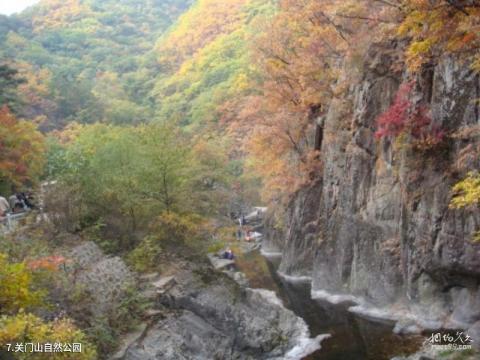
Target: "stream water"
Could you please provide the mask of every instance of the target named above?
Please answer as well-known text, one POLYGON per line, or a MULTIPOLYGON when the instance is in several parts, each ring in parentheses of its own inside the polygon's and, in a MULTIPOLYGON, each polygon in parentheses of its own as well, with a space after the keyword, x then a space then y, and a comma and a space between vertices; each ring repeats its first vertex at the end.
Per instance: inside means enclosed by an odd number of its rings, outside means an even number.
POLYGON ((334 305, 325 301, 315 299, 311 299, 311 289, 309 283, 296 283, 288 282, 276 274, 280 259, 263 257, 258 250, 238 257, 236 263, 237 268, 246 275, 252 288, 262 288, 274 291, 283 302, 285 306, 304 319, 309 327, 312 337, 326 333, 331 334, 330 338, 323 341, 319 350, 303 359, 311 360, 315 359, 328 360, 388 360, 392 357, 414 353, 419 347, 424 338, 418 337, 396 335, 392 331, 393 325, 366 320, 348 311, 349 304, 334 305))

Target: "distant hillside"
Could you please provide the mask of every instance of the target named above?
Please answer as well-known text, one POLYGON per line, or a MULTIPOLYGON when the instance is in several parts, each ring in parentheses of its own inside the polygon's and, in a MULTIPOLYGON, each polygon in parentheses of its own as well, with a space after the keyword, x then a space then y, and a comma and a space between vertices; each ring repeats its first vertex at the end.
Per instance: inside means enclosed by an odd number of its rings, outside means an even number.
POLYGON ((276 0, 233 0, 228 2, 221 0, 42 0, 39 4, 16 16, 0 18, 0 59, 5 58, 28 81, 20 87, 24 102, 23 116, 31 120, 36 119, 45 131, 62 127, 72 121, 84 123, 103 122, 117 124, 134 124, 159 119, 179 121, 182 125, 215 123, 228 113, 231 101, 249 94, 254 88, 251 81, 256 75, 251 60, 252 39, 258 32, 262 23, 275 13, 276 0))
POLYGON ((192 0, 43 0, 39 4, 18 15, 10 17, 0 17, 0 58, 13 63, 29 81, 21 87, 26 105, 24 115, 28 118, 40 117, 44 129, 59 127, 70 121, 90 122, 101 121, 117 123, 144 122, 151 114, 151 108, 147 95, 150 90, 152 77, 157 73, 155 56, 151 51, 157 40, 191 4, 192 0))
POLYGON ((252 53, 255 36, 261 31, 266 20, 271 18, 276 10, 276 0, 232 0, 228 2, 221 0, 200 0, 188 10, 179 20, 167 35, 157 43, 155 50, 163 74, 157 78, 152 96, 157 100, 157 117, 164 119, 175 119, 186 125, 191 124, 195 125, 219 121, 232 109, 230 103, 243 97, 255 90, 253 79, 257 76, 257 71, 252 61, 252 53))

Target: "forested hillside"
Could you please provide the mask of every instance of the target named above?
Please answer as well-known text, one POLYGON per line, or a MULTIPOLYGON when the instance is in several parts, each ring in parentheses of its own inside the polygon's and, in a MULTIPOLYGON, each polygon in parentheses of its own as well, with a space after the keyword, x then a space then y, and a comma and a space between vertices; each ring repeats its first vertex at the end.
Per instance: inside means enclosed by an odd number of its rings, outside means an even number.
POLYGON ((58 129, 73 121, 84 123, 105 122, 119 124, 132 124, 151 120, 153 113, 152 100, 149 94, 154 85, 153 80, 160 70, 153 49, 156 42, 162 35, 191 4, 189 0, 155 1, 133 1, 127 0, 115 1, 45 0, 17 17, 0 17, 0 57, 12 60, 26 82, 21 89, 25 105, 22 110, 25 117, 38 120, 44 130, 58 129))
POLYGON ((236 0, 229 2, 215 1, 199 1, 190 11, 180 18, 178 22, 166 36, 158 41, 155 50, 161 68, 165 70, 156 80, 152 94, 157 101, 157 116, 161 119, 174 119, 185 125, 193 124, 204 125, 222 122, 228 115, 231 100, 247 96, 255 91, 252 85, 252 80, 259 76, 258 71, 251 63, 253 48, 252 42, 258 32, 275 11, 275 1, 259 0, 236 0))
MULTIPOLYGON (((162 340, 178 343, 180 355, 203 354, 204 358, 243 357, 286 354, 293 344, 284 333, 299 335, 275 317, 284 315, 276 300, 273 308, 257 293, 246 293, 241 276, 231 281, 203 267, 206 255, 240 244, 238 240, 260 229, 244 226, 246 211, 259 215, 268 207, 263 246, 282 256, 280 270, 284 276, 312 280, 312 294, 340 293, 340 298, 357 299, 365 313, 391 314, 398 333, 447 328, 468 330, 480 337, 479 297, 480 107, 480 0, 42 0, 21 14, 0 18, 0 196, 36 192, 42 209, 26 219, 19 233, 0 234, 0 341, 34 341, 63 336, 65 342, 81 338, 90 349, 77 359, 103 358, 119 347, 122 338, 140 324, 147 324, 140 336, 150 347, 137 343, 122 359, 136 359, 163 352, 162 340), (131 279, 163 279, 177 272, 186 285, 165 301, 158 301, 165 293, 147 290, 131 279), (216 326, 211 333, 192 330, 190 324, 224 323, 226 336, 216 326), (250 309, 268 307, 268 320, 250 309), (252 327, 255 340, 246 329, 238 339, 235 330, 252 327), (153 303, 161 308, 145 314, 153 303), (251 318, 242 316, 248 307, 251 318)), ((1 211, 0 221, 8 221, 7 211, 1 211)))

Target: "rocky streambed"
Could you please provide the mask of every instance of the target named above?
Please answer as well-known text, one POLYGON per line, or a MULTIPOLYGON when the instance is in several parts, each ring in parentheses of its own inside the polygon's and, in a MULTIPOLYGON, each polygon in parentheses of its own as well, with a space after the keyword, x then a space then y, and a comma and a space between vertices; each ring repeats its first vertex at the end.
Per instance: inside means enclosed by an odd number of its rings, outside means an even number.
MULTIPOLYGON (((405 333, 399 325, 403 320, 386 316, 381 312, 358 311, 359 304, 353 301, 355 297, 347 295, 334 295, 327 292, 312 291, 312 278, 305 276, 288 276, 278 270, 281 260, 281 254, 266 253, 266 257, 261 255, 260 251, 255 251, 239 258, 237 262, 237 268, 246 274, 246 279, 252 287, 266 288, 274 291, 286 307, 305 320, 312 336, 325 333, 331 335, 321 343, 322 347, 303 358, 310 360, 467 360, 479 359, 479 355, 475 348, 475 340, 471 349, 458 347, 444 348, 433 346, 430 340, 432 334, 438 334, 438 330, 418 333, 405 333)), ((466 334, 455 330, 443 329, 441 334, 466 334)))
POLYGON ((238 268, 245 273, 250 286, 270 289, 276 293, 286 307, 305 320, 312 335, 327 333, 331 336, 323 342, 321 348, 310 354, 304 359, 339 360, 388 360, 396 357, 400 359, 413 354, 419 350, 426 338, 419 336, 405 336, 393 333, 394 323, 386 321, 372 321, 348 311, 353 303, 341 299, 335 302, 312 298, 311 279, 304 277, 289 277, 277 272, 281 258, 277 256, 265 258, 258 250, 241 257, 237 262, 238 268))
POLYGON ((253 289, 241 286, 229 276, 206 265, 183 264, 175 274, 166 280, 151 278, 150 282, 155 289, 155 308, 151 312, 152 318, 148 326, 142 328, 117 358, 128 360, 175 359, 300 359, 320 348, 320 342, 329 335, 321 334, 311 339, 307 324, 292 311, 284 307, 273 291, 264 289, 253 289))
MULTIPOLYGON (((134 331, 125 336, 117 353, 111 356, 111 360, 204 359, 260 359, 385 360, 392 359, 399 360, 438 359, 437 354, 420 349, 426 337, 404 336, 392 333, 394 323, 371 321, 349 311, 350 303, 333 304, 325 299, 313 299, 309 278, 290 278, 277 272, 280 258, 264 258, 259 250, 251 251, 237 258, 234 269, 216 269, 210 263, 198 260, 173 259, 168 271, 140 276, 130 272, 121 259, 107 257, 92 243, 86 243, 75 248, 73 252, 78 263, 77 280, 89 285, 95 297, 90 305, 96 314, 112 311, 121 296, 121 289, 127 285, 135 283, 142 296, 151 300, 151 307, 145 311, 143 323, 134 331)), ((459 352, 463 359, 475 359, 475 355, 459 352)), ((451 355, 440 359, 458 359, 451 355)))

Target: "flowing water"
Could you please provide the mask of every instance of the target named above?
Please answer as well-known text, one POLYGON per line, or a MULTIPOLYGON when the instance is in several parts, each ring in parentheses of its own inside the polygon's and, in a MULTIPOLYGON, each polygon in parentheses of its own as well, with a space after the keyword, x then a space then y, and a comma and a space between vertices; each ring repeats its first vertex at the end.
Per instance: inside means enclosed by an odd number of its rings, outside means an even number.
POLYGON ((252 288, 262 288, 274 291, 284 304, 288 308, 304 319, 309 327, 312 337, 326 333, 331 334, 330 338, 323 341, 320 349, 304 359, 311 360, 315 359, 328 360, 388 360, 395 356, 405 355, 413 353, 419 348, 423 338, 410 336, 400 336, 392 333, 393 325, 365 320, 348 311, 349 304, 334 305, 322 300, 311 299, 309 283, 295 283, 287 282, 277 274, 279 259, 267 259, 261 255, 259 250, 241 255, 237 260, 237 268, 246 275, 252 288))

